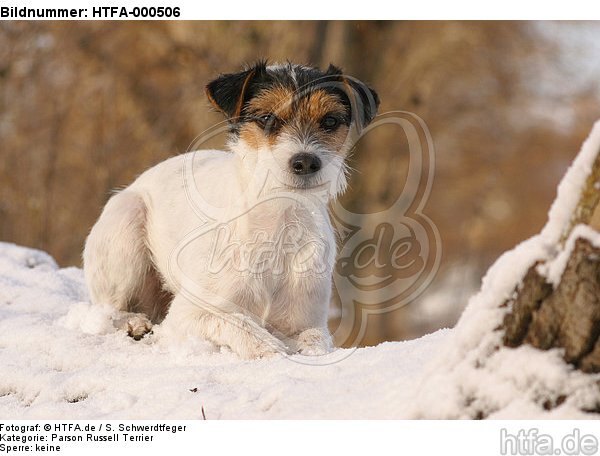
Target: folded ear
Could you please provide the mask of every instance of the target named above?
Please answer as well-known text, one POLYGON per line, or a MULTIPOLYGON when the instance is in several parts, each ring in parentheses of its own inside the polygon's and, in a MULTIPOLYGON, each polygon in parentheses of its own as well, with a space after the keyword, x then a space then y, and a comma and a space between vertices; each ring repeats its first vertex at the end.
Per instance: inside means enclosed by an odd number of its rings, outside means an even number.
POLYGON ((373 120, 377 113, 380 102, 378 95, 374 90, 359 80, 350 76, 344 75, 342 69, 332 64, 331 63, 325 72, 325 77, 331 80, 343 83, 343 92, 339 93, 342 97, 345 103, 347 103, 352 115, 353 119, 360 128, 364 128, 373 120))
POLYGON ((249 98, 249 94, 252 83, 261 72, 265 64, 260 63, 253 67, 239 73, 223 74, 208 84, 205 89, 207 97, 213 106, 224 114, 230 119, 234 119, 239 117, 245 101, 249 98))
POLYGON ((375 118, 380 102, 378 95, 375 91, 364 83, 354 78, 347 76, 343 76, 343 81, 346 88, 347 94, 350 99, 352 113, 360 127, 364 128, 375 118))

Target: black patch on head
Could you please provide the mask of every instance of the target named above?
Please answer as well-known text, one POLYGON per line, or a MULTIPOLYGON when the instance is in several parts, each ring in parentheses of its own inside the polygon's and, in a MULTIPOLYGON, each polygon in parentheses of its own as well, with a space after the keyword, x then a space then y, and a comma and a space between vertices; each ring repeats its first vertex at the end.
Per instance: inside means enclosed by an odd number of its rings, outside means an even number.
POLYGON ((330 64, 324 75, 324 80, 338 81, 341 85, 337 84, 332 86, 330 90, 338 95, 346 106, 350 114, 359 125, 364 128, 373 120, 376 115, 380 102, 378 95, 374 90, 359 80, 350 76, 343 75, 342 69, 332 64, 330 64))
POLYGON ((235 117, 239 116, 241 109, 244 105, 256 92, 256 83, 263 78, 266 73, 266 61, 260 61, 243 71, 236 73, 223 74, 208 84, 205 89, 207 96, 213 105, 227 116, 231 121, 235 117))
POLYGON ((235 131, 237 122, 251 120, 253 114, 247 112, 245 108, 248 101, 262 90, 277 85, 292 89, 302 96, 317 88, 336 95, 347 108, 349 117, 353 118, 362 128, 368 125, 376 115, 379 104, 379 98, 376 92, 365 84, 355 78, 344 76, 342 70, 332 64, 324 71, 314 67, 297 65, 290 62, 284 64, 268 67, 266 61, 260 61, 240 73, 223 74, 206 86, 206 94, 213 105, 227 116, 235 131))
POLYGON ((342 69, 330 63, 327 70, 326 69, 325 75, 336 76, 341 76, 343 73, 342 69))
POLYGON ((354 96, 354 103, 356 103, 355 109, 357 110, 360 116, 359 122, 362 127, 365 127, 375 118, 380 102, 378 95, 375 91, 364 83, 354 78, 348 77, 344 77, 354 96))

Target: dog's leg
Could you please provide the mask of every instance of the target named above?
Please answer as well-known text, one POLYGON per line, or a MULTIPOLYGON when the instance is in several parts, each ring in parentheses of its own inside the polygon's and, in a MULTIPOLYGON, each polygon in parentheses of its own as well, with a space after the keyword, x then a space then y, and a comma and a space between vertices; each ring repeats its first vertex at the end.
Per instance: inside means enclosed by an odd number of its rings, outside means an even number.
POLYGON ((251 359, 270 356, 280 353, 286 353, 287 349, 283 342, 270 333, 251 318, 240 313, 228 313, 216 310, 212 310, 202 305, 197 305, 182 295, 177 295, 171 304, 169 311, 161 326, 168 332, 174 332, 181 335, 191 334, 200 336, 209 340, 218 345, 228 346, 242 358, 251 359))
POLYGON ((293 338, 295 342, 295 348, 297 352, 303 355, 314 356, 327 354, 333 350, 333 343, 328 328, 315 327, 304 330, 294 336, 293 338))
POLYGON ((147 303, 141 303, 139 298, 149 294, 144 287, 156 287, 155 281, 152 277, 154 271, 149 252, 145 243, 146 206, 142 198, 134 192, 123 191, 110 199, 87 239, 84 251, 84 271, 86 281, 93 303, 99 305, 107 305, 120 312, 115 321, 115 326, 128 332, 130 336, 138 339, 151 330, 152 325, 147 315, 132 312, 145 310, 147 303))

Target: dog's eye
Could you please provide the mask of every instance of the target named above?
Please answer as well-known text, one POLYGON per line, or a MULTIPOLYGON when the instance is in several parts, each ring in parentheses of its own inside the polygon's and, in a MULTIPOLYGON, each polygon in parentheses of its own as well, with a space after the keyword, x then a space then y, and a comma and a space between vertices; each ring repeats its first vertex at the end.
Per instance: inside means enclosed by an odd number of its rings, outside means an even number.
POLYGON ((276 128, 278 124, 278 120, 277 117, 273 114, 268 114, 266 115, 258 116, 254 118, 255 122, 262 128, 266 130, 267 129, 271 129, 276 128))
POLYGON ((336 117, 331 115, 327 115, 321 120, 321 124, 322 128, 328 131, 331 131, 335 129, 339 126, 340 122, 340 120, 336 117))

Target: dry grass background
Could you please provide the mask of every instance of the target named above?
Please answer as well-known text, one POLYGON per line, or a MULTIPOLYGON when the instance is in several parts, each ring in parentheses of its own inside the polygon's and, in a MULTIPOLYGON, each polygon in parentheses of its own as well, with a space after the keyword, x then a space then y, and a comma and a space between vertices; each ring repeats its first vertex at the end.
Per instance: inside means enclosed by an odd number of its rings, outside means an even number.
MULTIPOLYGON (((441 270, 431 290, 448 298, 419 319, 419 303, 370 321, 366 344, 413 337, 437 327, 452 324, 465 299, 461 289, 468 290, 498 254, 540 230, 558 182, 600 112, 599 98, 600 64, 600 25, 595 23, 365 22, 6 22, 0 23, 0 240, 46 249, 63 265, 79 264, 83 241, 112 189, 127 185, 140 172, 171 155, 184 152, 196 136, 222 118, 209 110, 202 88, 213 77, 261 57, 322 65, 332 62, 378 89, 382 112, 396 109, 416 112, 428 125, 436 147, 437 165, 433 190, 426 212, 440 229, 444 251, 441 270)), ((400 141, 385 129, 369 138, 352 163, 359 171, 344 202, 356 211, 372 212, 387 207, 401 192, 408 158, 389 144, 400 141)))

